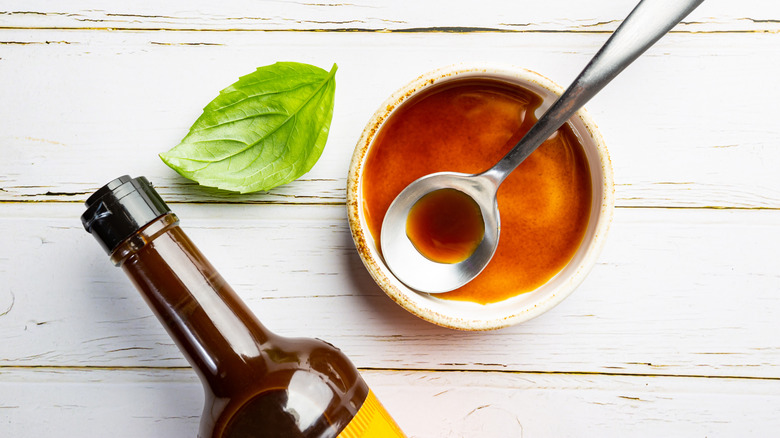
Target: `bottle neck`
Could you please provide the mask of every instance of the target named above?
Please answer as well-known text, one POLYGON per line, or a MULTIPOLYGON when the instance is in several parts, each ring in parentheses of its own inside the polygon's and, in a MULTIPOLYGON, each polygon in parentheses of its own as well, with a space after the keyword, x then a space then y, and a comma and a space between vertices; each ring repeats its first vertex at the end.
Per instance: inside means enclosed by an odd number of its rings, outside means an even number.
POLYGON ((171 212, 155 220, 120 245, 111 255, 112 261, 123 269, 144 297, 190 363, 216 396, 243 384, 234 377, 244 375, 250 365, 257 374, 257 367, 265 362, 264 346, 275 336, 263 326, 181 229, 176 216, 171 212))

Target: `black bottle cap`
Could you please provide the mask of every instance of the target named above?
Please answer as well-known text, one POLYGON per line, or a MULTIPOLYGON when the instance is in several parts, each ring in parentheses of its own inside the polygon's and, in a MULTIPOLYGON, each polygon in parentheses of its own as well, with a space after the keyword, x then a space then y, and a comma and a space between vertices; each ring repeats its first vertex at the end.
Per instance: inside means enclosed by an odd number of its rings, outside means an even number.
POLYGON ((86 204, 87 210, 82 216, 82 223, 87 232, 91 233, 110 255, 119 244, 145 226, 159 217, 171 211, 166 204, 145 177, 132 178, 125 175, 110 182, 98 190, 87 199, 86 204))

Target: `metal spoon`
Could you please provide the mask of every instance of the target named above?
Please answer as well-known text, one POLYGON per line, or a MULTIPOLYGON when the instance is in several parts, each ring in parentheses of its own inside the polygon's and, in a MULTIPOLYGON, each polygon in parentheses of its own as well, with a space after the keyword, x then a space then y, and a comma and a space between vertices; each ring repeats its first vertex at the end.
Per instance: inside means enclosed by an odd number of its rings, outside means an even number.
POLYGON ((409 185, 395 198, 384 218, 381 231, 381 249, 386 263, 393 274, 410 288, 429 293, 441 293, 455 289, 469 282, 481 272, 495 253, 500 233, 500 220, 496 196, 497 190, 506 177, 580 108, 625 68, 699 5, 704 0, 642 0, 623 22, 569 87, 508 154, 494 166, 483 173, 474 175, 451 172, 444 172, 427 175, 409 185), (438 263, 427 258, 417 250, 406 234, 406 223, 411 207, 425 194, 444 188, 456 189, 472 197, 480 208, 485 226, 484 237, 471 255, 459 263, 438 263))

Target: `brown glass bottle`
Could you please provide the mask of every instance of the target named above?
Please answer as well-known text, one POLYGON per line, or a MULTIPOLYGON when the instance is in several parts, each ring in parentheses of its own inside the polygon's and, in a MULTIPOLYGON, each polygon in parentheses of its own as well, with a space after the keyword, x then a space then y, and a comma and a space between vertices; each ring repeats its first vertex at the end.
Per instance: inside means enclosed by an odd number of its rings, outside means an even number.
POLYGON ((273 334, 263 326, 181 229, 178 221, 146 179, 123 176, 101 188, 87 200, 87 211, 82 218, 85 227, 111 255, 111 260, 125 271, 200 377, 205 389, 205 404, 200 426, 199 438, 277 437, 282 438, 368 437, 403 437, 402 433, 374 397, 354 366, 340 350, 323 341, 305 338, 286 338, 273 334))

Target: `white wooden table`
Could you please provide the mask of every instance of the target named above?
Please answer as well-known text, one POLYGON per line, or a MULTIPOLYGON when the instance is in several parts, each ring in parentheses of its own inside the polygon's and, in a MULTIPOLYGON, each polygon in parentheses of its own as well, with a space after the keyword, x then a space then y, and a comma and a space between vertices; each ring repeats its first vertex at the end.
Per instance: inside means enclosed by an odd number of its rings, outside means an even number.
POLYGON ((78 222, 87 195, 121 174, 147 175, 182 219, 182 225, 267 326, 281 335, 322 337, 346 351, 409 437, 722 436, 777 436, 780 425, 780 143, 780 2, 709 0, 587 105, 607 141, 615 169, 617 208, 605 251, 585 283, 561 305, 531 322, 495 332, 473 333, 451 331, 419 320, 390 301, 370 279, 354 249, 346 223, 344 183, 351 154, 367 118, 392 91, 424 71, 458 62, 499 61, 533 69, 566 86, 633 6, 634 1, 355 1, 350 3, 261 1, 0 1, 0 437, 194 437, 203 400, 197 378, 122 272, 114 267, 78 222), (268 193, 236 196, 198 187, 166 167, 156 155, 177 144, 208 101, 239 76, 282 59, 327 67, 338 62, 336 107, 328 144, 318 165, 302 179, 268 193))

